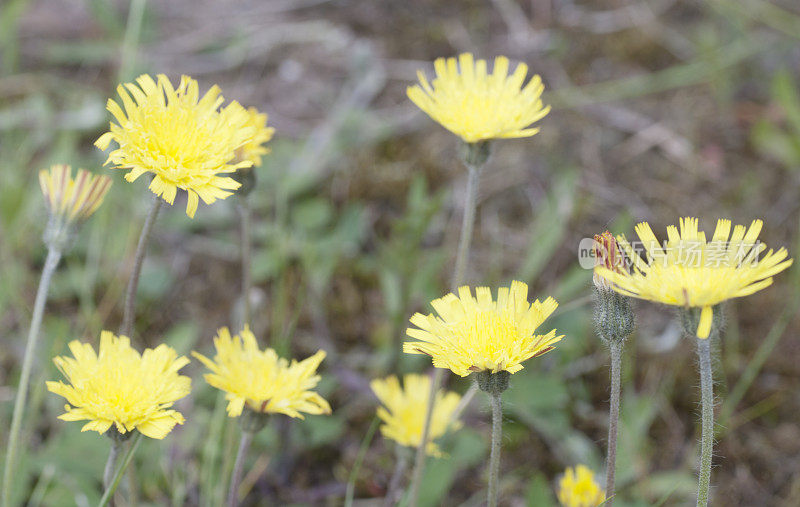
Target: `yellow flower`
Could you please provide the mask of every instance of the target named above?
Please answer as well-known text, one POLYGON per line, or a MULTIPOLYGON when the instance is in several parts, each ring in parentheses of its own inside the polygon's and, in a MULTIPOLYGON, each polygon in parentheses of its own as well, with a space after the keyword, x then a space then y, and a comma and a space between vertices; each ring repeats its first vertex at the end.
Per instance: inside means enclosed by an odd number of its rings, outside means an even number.
POLYGON ((596 507, 602 504, 606 500, 605 495, 603 490, 595 480, 592 471, 584 465, 578 464, 574 469, 570 467, 566 469, 564 475, 559 481, 557 497, 563 507, 596 507))
POLYGON ((270 153, 270 149, 264 146, 272 137, 275 129, 271 127, 267 127, 268 115, 265 113, 260 113, 255 107, 251 107, 245 110, 247 117, 246 126, 252 128, 252 136, 237 151, 238 159, 251 162, 253 167, 261 166, 262 156, 270 153))
POLYGON ((122 336, 118 337, 109 331, 102 331, 98 355, 91 345, 76 340, 68 344, 73 357, 55 357, 54 363, 70 384, 59 382, 47 382, 48 390, 65 398, 68 403, 59 419, 69 421, 88 420, 81 431, 93 430, 103 434, 114 424, 117 431, 124 434, 135 429, 146 436, 157 439, 163 439, 176 424, 183 424, 184 418, 180 413, 170 408, 174 402, 190 393, 191 381, 188 377, 179 375, 178 371, 190 361, 186 358, 178 356, 175 350, 163 344, 153 349, 146 349, 141 355, 130 346, 129 338, 122 336))
POLYGON ((411 318, 411 323, 419 328, 408 328, 408 336, 422 341, 404 343, 403 349, 405 353, 431 355, 435 367, 446 368, 463 377, 473 372, 489 370, 493 373, 505 370, 513 374, 523 368, 521 362, 550 351, 563 336, 556 336, 555 329, 544 335, 536 335, 535 331, 557 307, 557 302, 549 296, 543 303, 537 300, 530 305, 527 301, 528 286, 515 280, 509 288, 499 288, 496 303, 488 287, 478 287, 474 298, 469 287, 460 287, 458 296, 451 293, 430 303, 439 315, 430 314, 426 316, 418 313, 411 318))
POLYGON ((48 170, 41 170, 39 174, 39 182, 51 216, 70 222, 81 221, 91 216, 101 204, 111 185, 111 179, 106 176, 96 176, 83 169, 78 169, 75 179, 72 178, 72 168, 68 165, 58 164, 53 166, 48 170))
POLYGON ((595 267, 596 273, 612 282, 614 290, 625 295, 676 306, 702 308, 697 333, 698 338, 708 338, 711 329, 713 314, 712 307, 728 299, 749 295, 772 284, 772 276, 791 266, 792 261, 783 247, 776 252, 769 250, 761 259, 757 258, 767 246, 757 241, 762 225, 762 220, 754 220, 750 226, 736 225, 731 235, 731 220, 719 219, 712 239, 707 243, 704 231, 698 231, 698 219, 689 217, 680 219, 680 230, 674 226, 667 227, 668 242, 662 248, 647 222, 638 223, 636 231, 646 252, 647 261, 641 258, 623 236, 618 236, 619 244, 633 262, 632 273, 614 271, 602 266, 595 267))
POLYGON ((279 413, 303 419, 302 411, 309 414, 329 414, 331 409, 328 403, 317 393, 313 391, 321 378, 315 372, 327 353, 322 350, 300 362, 292 360, 291 364, 285 359, 279 358, 273 349, 266 348, 262 353, 253 334, 246 325, 240 336, 232 336, 227 328, 220 328, 214 340, 216 354, 213 361, 194 351, 193 355, 212 371, 203 377, 212 386, 226 392, 228 402, 227 411, 230 418, 241 415, 245 404, 256 413, 279 413))
POLYGON ((528 137, 536 134, 540 130, 529 126, 548 114, 551 108, 542 106, 541 95, 544 87, 539 76, 535 74, 523 88, 528 66, 521 62, 512 74, 508 76, 509 60, 502 55, 495 58, 492 74, 487 74, 487 62, 483 60, 474 61, 473 54, 465 53, 456 58, 439 58, 434 63, 436 78, 429 84, 422 71, 418 71, 419 84, 409 87, 407 91, 408 98, 433 119, 468 143, 474 143, 486 139, 528 137))
POLYGON ((239 168, 252 166, 252 160, 236 161, 236 150, 248 143, 253 137, 254 129, 248 125, 248 112, 235 101, 220 110, 224 100, 217 85, 200 98, 198 83, 187 76, 182 77, 178 89, 174 88, 166 76, 158 74, 157 81, 148 75, 142 75, 134 82, 117 86, 117 92, 125 109, 109 98, 107 108, 119 123, 110 122, 110 131, 103 134, 94 144, 104 151, 113 140, 119 147, 110 152, 107 162, 118 168, 131 170, 124 177, 131 182, 146 172, 154 174, 149 189, 172 205, 178 188, 188 191, 186 214, 190 217, 194 217, 200 197, 207 204, 228 197, 240 184, 228 176, 239 168))
MULTIPOLYGON (((380 427, 384 437, 396 441, 399 445, 416 448, 420 445, 430 391, 430 379, 427 375, 407 374, 403 378, 404 387, 401 387, 397 377, 393 375, 384 379, 376 379, 371 382, 370 387, 384 406, 377 408, 377 415, 385 423, 380 427)), ((432 441, 444 435, 449 428, 457 429, 461 424, 452 417, 462 397, 457 393, 441 389, 437 392, 433 411, 430 430, 430 441, 427 449, 428 455, 441 456, 440 448, 432 441)))

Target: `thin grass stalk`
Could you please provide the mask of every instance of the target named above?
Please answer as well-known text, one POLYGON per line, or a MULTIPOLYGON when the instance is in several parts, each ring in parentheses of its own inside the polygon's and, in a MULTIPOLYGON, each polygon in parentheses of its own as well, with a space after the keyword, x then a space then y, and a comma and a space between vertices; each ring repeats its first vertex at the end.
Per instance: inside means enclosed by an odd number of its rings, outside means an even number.
POLYGON ((125 298, 124 307, 123 319, 119 334, 123 336, 131 337, 135 312, 135 303, 139 280, 147 248, 154 224, 155 224, 162 200, 159 196, 154 194, 152 204, 142 228, 138 242, 134 260, 134 266, 128 282, 125 298))
POLYGON ((399 494, 401 490, 400 485, 408 467, 409 459, 409 449, 407 449, 402 446, 398 445, 396 450, 397 458, 394 472, 390 480, 386 495, 385 494, 383 505, 385 507, 390 507, 397 504, 399 494))
POLYGON ((141 30, 146 4, 146 0, 131 0, 124 34, 122 43, 118 79, 122 83, 132 78, 132 71, 135 66, 137 49, 140 37, 141 30))
POLYGON ((713 405, 713 378, 712 374, 709 339, 698 339, 698 354, 701 385, 701 418, 702 422, 700 466, 698 484, 697 507, 704 507, 708 506, 709 496, 714 433, 713 430, 714 420, 713 405))
POLYGON ((38 343, 45 306, 52 278, 61 258, 61 251, 55 248, 49 247, 35 299, 33 312, 25 349, 20 377, 9 434, 8 450, 6 455, 3 484, 2 506, 11 506, 11 492, 16 461, 16 456, 20 443, 20 432, 26 404, 36 347, 38 343))
POLYGON ((618 430, 621 384, 621 360, 623 343, 620 341, 610 340, 609 345, 611 360, 611 389, 609 415, 609 427, 607 445, 606 487, 605 492, 607 500, 604 505, 610 507, 613 505, 615 490, 615 478, 618 430))
POLYGON ((375 415, 362 441, 354 464, 349 475, 345 495, 345 507, 352 507, 354 498, 355 489, 355 485, 363 460, 370 445, 374 435, 380 423, 380 419, 375 415))
MULTIPOLYGON (((106 488, 98 507, 104 507, 110 503, 113 496, 120 483, 125 471, 128 467, 141 440, 141 435, 138 431, 134 433, 127 450, 113 476, 110 485, 106 488)), ((114 451, 114 444, 112 444, 112 454, 114 451)))
POLYGON ((239 201, 239 207, 241 226, 241 250, 243 310, 242 320, 243 324, 250 325, 252 316, 251 294, 252 288, 251 266, 252 262, 251 221, 251 213, 249 203, 246 197, 243 196, 239 201))
POLYGON ((233 470, 227 502, 227 507, 236 507, 239 502, 239 488, 241 483, 245 460, 254 435, 254 431, 248 431, 243 429, 233 470))
MULTIPOLYGON (((460 238, 451 285, 453 292, 462 284, 468 260, 475 219, 479 179, 481 167, 467 164, 468 176, 466 192, 466 199, 460 234, 460 238)), ((417 507, 420 487, 425 466, 427 444, 430 438, 430 430, 435 399, 435 395, 441 383, 444 370, 436 368, 432 378, 421 441, 416 451, 414 469, 411 482, 409 503, 410 507, 417 507)))

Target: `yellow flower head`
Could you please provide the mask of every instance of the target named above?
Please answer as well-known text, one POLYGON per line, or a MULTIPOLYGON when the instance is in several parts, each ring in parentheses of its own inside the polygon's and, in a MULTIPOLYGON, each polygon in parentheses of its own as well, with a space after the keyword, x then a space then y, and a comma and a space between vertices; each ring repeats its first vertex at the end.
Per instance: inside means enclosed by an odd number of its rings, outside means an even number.
POLYGON ((129 338, 122 336, 118 337, 109 331, 102 331, 98 355, 91 345, 76 340, 68 344, 73 357, 56 357, 53 361, 69 383, 47 381, 48 390, 65 398, 68 403, 59 419, 69 421, 88 420, 81 431, 93 430, 104 434, 113 424, 119 433, 124 434, 135 429, 146 436, 157 439, 163 439, 176 424, 183 424, 184 418, 180 413, 170 408, 174 402, 190 393, 191 379, 178 374, 179 370, 189 362, 188 358, 178 356, 174 349, 163 344, 153 349, 146 349, 141 355, 130 346, 129 338))
POLYGON ((52 166, 49 170, 41 170, 39 174, 39 182, 51 216, 56 217, 67 222, 77 222, 85 220, 93 214, 101 204, 111 185, 111 179, 106 176, 96 176, 83 169, 78 169, 76 177, 72 179, 72 171, 69 165, 60 164, 52 166))
POLYGON ((623 236, 618 236, 619 244, 633 263, 632 273, 616 272, 602 266, 595 267, 595 272, 612 283, 614 290, 625 295, 676 306, 702 308, 697 333, 698 338, 707 338, 710 333, 713 315, 712 307, 728 299, 749 295, 772 284, 772 276, 791 266, 792 261, 784 247, 777 251, 770 250, 759 260, 759 256, 767 246, 757 241, 762 225, 762 220, 754 220, 750 226, 736 225, 731 233, 731 220, 719 219, 711 241, 707 243, 705 233, 698 230, 698 219, 689 217, 680 219, 680 230, 674 226, 667 227, 668 240, 662 248, 647 222, 638 223, 636 231, 646 252, 646 260, 641 258, 623 236))
POLYGON ((313 391, 321 378, 315 372, 327 353, 322 350, 300 362, 292 360, 291 364, 285 359, 279 357, 273 349, 260 350, 253 334, 247 326, 240 334, 232 337, 227 328, 220 328, 214 340, 216 354, 213 361, 194 351, 193 355, 212 371, 203 377, 212 386, 226 392, 228 402, 227 411, 230 418, 241 415, 245 404, 253 411, 261 413, 279 413, 303 419, 303 413, 314 414, 329 414, 331 409, 328 403, 317 393, 313 391))
POLYGON ((597 482, 595 482, 594 475, 590 469, 584 465, 580 464, 574 468, 568 467, 559 482, 557 495, 559 501, 563 507, 596 507, 602 504, 606 500, 605 495, 603 490, 597 482))
POLYGON ((528 137, 536 134, 540 129, 528 127, 548 114, 550 107, 542 105, 541 96, 544 87, 539 76, 535 74, 523 88, 528 69, 526 64, 520 63, 512 74, 508 76, 509 60, 502 55, 495 58, 492 75, 487 73, 487 62, 483 60, 474 61, 473 54, 465 53, 456 58, 439 58, 434 63, 436 76, 430 85, 422 71, 418 71, 419 84, 409 87, 407 91, 408 98, 433 119, 468 143, 491 139, 528 137))
POLYGON ((118 122, 110 124, 110 131, 103 134, 94 144, 104 151, 113 140, 119 147, 110 152, 107 162, 118 168, 130 170, 124 177, 131 182, 146 172, 154 174, 149 189, 172 205, 178 188, 188 191, 186 214, 190 217, 194 217, 200 198, 207 204, 228 197, 240 184, 228 176, 239 168, 252 166, 252 160, 236 161, 236 150, 253 139, 254 129, 248 125, 250 119, 246 110, 235 102, 219 109, 224 101, 216 85, 200 98, 198 82, 184 75, 176 90, 165 75, 158 75, 156 81, 150 75, 142 75, 134 82, 116 87, 122 106, 113 100, 108 99, 107 108, 118 122))
MULTIPOLYGON (((407 374, 403 378, 404 387, 400 386, 399 379, 395 376, 373 380, 370 385, 373 391, 384 406, 377 408, 377 414, 384 424, 380 427, 384 437, 396 441, 399 445, 416 448, 420 445, 430 389, 430 379, 427 375, 407 374)), ((430 441, 427 450, 428 454, 439 457, 441 453, 438 446, 432 441, 444 435, 449 428, 457 429, 461 424, 453 419, 453 415, 462 397, 456 393, 440 389, 436 394, 430 429, 430 441)))
POLYGON ((422 341, 404 343, 403 349, 405 353, 431 355, 434 367, 447 368, 461 376, 466 376, 473 372, 488 370, 494 373, 505 370, 513 374, 523 368, 522 362, 550 351, 563 336, 556 336, 555 329, 544 335, 535 334, 536 330, 557 307, 557 302, 549 296, 543 303, 537 300, 530 305, 527 300, 528 286, 515 280, 509 288, 499 288, 496 303, 488 287, 478 287, 474 298, 469 287, 460 287, 458 296, 451 293, 430 303, 439 315, 430 314, 426 316, 418 313, 411 318, 411 323, 418 327, 407 329, 408 336, 422 341))
POLYGON ((251 107, 245 110, 247 117, 246 126, 252 128, 252 136, 237 151, 237 159, 251 162, 253 167, 261 166, 262 156, 267 155, 271 150, 263 145, 271 140, 275 129, 271 127, 267 127, 268 115, 265 113, 260 113, 255 107, 251 107))

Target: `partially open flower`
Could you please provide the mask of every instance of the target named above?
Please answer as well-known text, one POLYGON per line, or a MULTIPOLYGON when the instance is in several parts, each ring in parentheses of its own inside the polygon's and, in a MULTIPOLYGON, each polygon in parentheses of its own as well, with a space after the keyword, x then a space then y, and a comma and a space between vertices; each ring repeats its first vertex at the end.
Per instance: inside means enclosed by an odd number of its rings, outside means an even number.
MULTIPOLYGON (((268 118, 268 114, 259 112, 255 107, 250 107, 245 110, 237 104, 237 106, 242 108, 248 116, 244 126, 252 128, 252 134, 248 140, 241 146, 237 149, 236 153, 239 160, 247 161, 251 162, 253 168, 260 166, 262 161, 262 157, 270 153, 270 149, 264 146, 273 136, 275 129, 267 126, 268 118)), ((248 170, 251 168, 246 168, 243 170, 248 170)))
MULTIPOLYGON (((430 389, 430 376, 415 374, 406 374, 404 378, 402 388, 396 376, 373 380, 369 385, 383 405, 377 409, 377 415, 384 423, 380 428, 383 435, 403 446, 417 448, 421 442, 430 389)), ((428 455, 441 456, 440 448, 432 441, 443 435, 450 429, 460 428, 460 423, 453 419, 453 415, 462 397, 456 393, 441 389, 437 391, 434 403, 430 431, 430 441, 427 448, 428 455)))
MULTIPOLYGON (((593 250, 596 266, 602 266, 611 271, 618 273, 627 273, 628 271, 625 265, 625 256, 619 249, 615 238, 609 231, 605 231, 599 235, 594 235, 594 241, 593 250)), ((611 283, 605 278, 599 275, 595 269, 593 276, 593 284, 600 290, 611 290, 611 283)))
POLYGON ((514 373, 524 368, 521 363, 530 358, 539 356, 553 349, 556 342, 560 341, 563 335, 557 336, 555 329, 543 335, 536 334, 537 329, 559 304, 550 296, 543 302, 536 300, 532 303, 527 302, 528 286, 515 280, 510 287, 501 287, 494 302, 489 287, 478 287, 473 297, 469 287, 460 287, 457 296, 452 293, 431 302, 437 314, 424 315, 417 313, 410 320, 417 328, 408 328, 407 335, 421 341, 405 342, 403 348, 405 353, 431 355, 435 367, 448 369, 461 376, 467 376, 471 373, 487 370, 492 373, 503 371, 514 373))
POLYGON ((228 403, 227 412, 230 417, 240 416, 246 404, 255 413, 281 413, 291 417, 303 419, 303 414, 331 414, 330 405, 314 390, 321 378, 315 371, 327 354, 321 350, 302 361, 287 361, 270 348, 261 351, 252 332, 246 326, 239 335, 232 336, 227 328, 222 327, 214 341, 216 354, 212 360, 196 352, 191 353, 212 371, 203 376, 211 386, 226 392, 228 403))
POLYGON ((67 222, 80 222, 90 217, 102 203, 105 196, 111 185, 111 179, 104 175, 98 176, 79 168, 74 179, 72 177, 72 170, 69 165, 57 164, 48 169, 41 170, 39 174, 39 182, 49 210, 51 215, 67 222))
POLYGON ((567 468, 563 476, 559 481, 557 495, 559 501, 563 507, 596 507, 602 504, 606 500, 604 491, 596 481, 592 472, 587 466, 580 464, 573 469, 572 467, 567 468))
POLYGON ((92 346, 77 340, 70 342, 69 347, 73 357, 55 357, 54 362, 69 383, 57 382, 47 382, 48 390, 65 398, 68 403, 59 419, 69 421, 88 420, 81 430, 103 433, 113 428, 122 435, 135 430, 151 438, 162 439, 178 424, 183 424, 184 416, 171 408, 174 402, 189 394, 192 380, 177 372, 190 361, 186 358, 178 356, 174 349, 163 344, 153 349, 147 349, 141 354, 131 347, 129 339, 124 336, 117 337, 111 331, 102 331, 100 340, 99 353, 95 353, 92 346))

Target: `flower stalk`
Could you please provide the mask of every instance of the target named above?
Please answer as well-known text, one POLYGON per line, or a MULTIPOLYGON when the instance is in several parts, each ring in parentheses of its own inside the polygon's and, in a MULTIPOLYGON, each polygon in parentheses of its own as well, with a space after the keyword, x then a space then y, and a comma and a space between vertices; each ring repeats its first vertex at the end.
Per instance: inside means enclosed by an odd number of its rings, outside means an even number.
POLYGON ((610 507, 613 503, 615 491, 615 478, 617 446, 619 411, 620 405, 621 377, 621 360, 623 343, 619 342, 613 342, 609 344, 611 360, 611 390, 609 412, 609 424, 607 446, 607 457, 606 480, 605 489, 607 497, 605 505, 610 507))
POLYGON ((237 507, 239 499, 239 490, 242 478, 245 460, 254 436, 255 431, 243 428, 231 478, 230 487, 227 502, 228 507, 237 507))
POLYGON ((2 505, 11 505, 11 491, 16 461, 16 455, 20 445, 20 432, 25 409, 35 353, 39 338, 41 325, 45 306, 52 278, 61 258, 61 250, 54 245, 49 247, 36 296, 32 318, 25 349, 20 377, 9 434, 9 440, 5 463, 3 485, 2 505))
MULTIPOLYGON (((714 423, 713 378, 711 359, 711 340, 717 338, 724 323, 724 315, 720 306, 714 306, 713 311, 713 319, 710 325, 709 338, 697 338, 698 369, 700 378, 701 402, 701 447, 698 480, 697 507, 705 507, 709 503, 711 471, 713 451, 714 423)), ((687 335, 694 336, 702 316, 702 310, 695 308, 683 309, 680 314, 682 324, 687 335)))
MULTIPOLYGON (((135 431, 133 436, 125 454, 112 477, 109 485, 107 486, 98 507, 104 507, 110 504, 112 498, 121 481, 125 471, 126 471, 141 440, 141 433, 135 431)), ((117 445, 116 440, 112 444, 112 448, 109 457, 109 463, 113 458, 116 462, 116 457, 112 456, 120 449, 114 450, 117 445)))
POLYGON ((478 374, 477 381, 479 388, 490 396, 492 411, 492 425, 490 459, 488 470, 488 484, 487 503, 488 507, 494 507, 498 506, 499 488, 499 472, 502 436, 502 393, 508 388, 510 375, 509 371, 500 371, 495 373, 485 370, 478 374))
POLYGON ((131 337, 133 330, 133 324, 135 316, 135 311, 136 295, 140 276, 147 248, 161 205, 162 200, 159 195, 155 195, 140 234, 135 255, 133 268, 128 283, 125 297, 123 319, 120 329, 120 335, 131 337))
POLYGON ((701 415, 702 425, 700 466, 698 484, 697 507, 704 507, 708 505, 712 462, 714 417, 713 408, 713 380, 710 353, 710 344, 708 339, 697 338, 698 355, 701 385, 701 415))

